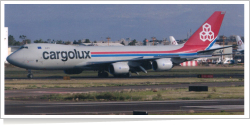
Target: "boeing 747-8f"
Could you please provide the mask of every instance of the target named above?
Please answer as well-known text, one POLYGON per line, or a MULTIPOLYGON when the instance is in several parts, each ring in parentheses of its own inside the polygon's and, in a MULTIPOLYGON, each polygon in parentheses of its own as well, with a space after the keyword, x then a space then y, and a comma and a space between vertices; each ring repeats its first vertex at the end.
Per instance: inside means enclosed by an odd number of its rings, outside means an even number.
MULTIPOLYGON (((78 74, 85 70, 98 70, 98 77, 108 77, 108 72, 116 77, 123 76, 129 77, 131 72, 134 73, 138 73, 140 71, 147 73, 147 69, 152 69, 155 71, 166 71, 172 69, 174 65, 178 65, 183 62, 189 60, 202 57, 211 57, 213 52, 224 47, 212 49, 210 48, 215 44, 225 13, 221 11, 216 11, 210 16, 188 40, 185 44, 176 45, 160 46, 87 46, 89 47, 83 46, 64 45, 54 44, 28 44, 24 45, 18 50, 7 57, 7 61, 12 64, 19 67, 27 69, 29 70, 28 79, 33 77, 31 70, 63 70, 67 74, 78 74)), ((230 47, 228 46, 223 48, 230 47)))

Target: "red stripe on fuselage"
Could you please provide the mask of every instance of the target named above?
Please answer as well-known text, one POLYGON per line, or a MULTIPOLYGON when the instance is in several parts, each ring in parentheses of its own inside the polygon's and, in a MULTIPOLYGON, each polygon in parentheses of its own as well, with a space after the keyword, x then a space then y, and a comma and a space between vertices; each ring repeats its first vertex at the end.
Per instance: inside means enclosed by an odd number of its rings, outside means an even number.
POLYGON ((193 45, 191 46, 187 45, 179 49, 170 51, 124 51, 108 52, 91 52, 91 54, 148 54, 163 53, 192 53, 202 50, 203 50, 208 46, 193 46, 193 45))

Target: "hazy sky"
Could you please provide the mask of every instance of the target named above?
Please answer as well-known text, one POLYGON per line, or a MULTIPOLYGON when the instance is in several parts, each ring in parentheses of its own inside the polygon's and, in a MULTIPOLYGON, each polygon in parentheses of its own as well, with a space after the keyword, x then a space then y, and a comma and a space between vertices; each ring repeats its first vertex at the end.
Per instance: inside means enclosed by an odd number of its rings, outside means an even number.
POLYGON ((92 41, 106 40, 106 37, 111 37, 111 41, 119 40, 122 38, 129 38, 141 41, 146 38, 149 39, 153 36, 159 39, 167 38, 169 41, 169 36, 173 36, 177 39, 183 39, 187 38, 187 32, 195 32, 201 24, 209 18, 214 11, 227 11, 223 21, 219 35, 224 35, 228 36, 233 35, 239 35, 244 36, 244 4, 165 4, 148 5, 138 4, 111 4, 105 5, 101 4, 97 5, 91 4, 73 4, 69 5, 65 4, 60 5, 56 4, 51 5, 49 4, 5 4, 5 27, 9 27, 9 35, 13 35, 16 40, 21 41, 19 38, 20 35, 25 35, 32 41, 39 39, 48 40, 46 39, 70 41, 89 38, 92 41))

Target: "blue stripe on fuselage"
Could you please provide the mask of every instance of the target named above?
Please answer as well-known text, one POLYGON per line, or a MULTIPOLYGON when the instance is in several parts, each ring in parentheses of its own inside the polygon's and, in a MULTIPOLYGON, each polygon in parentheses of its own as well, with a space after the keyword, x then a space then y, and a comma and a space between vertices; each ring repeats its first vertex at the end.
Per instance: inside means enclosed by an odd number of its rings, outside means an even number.
POLYGON ((172 56, 176 55, 181 56, 190 56, 197 55, 197 53, 175 53, 173 54, 92 54, 91 57, 119 57, 134 56, 172 56))

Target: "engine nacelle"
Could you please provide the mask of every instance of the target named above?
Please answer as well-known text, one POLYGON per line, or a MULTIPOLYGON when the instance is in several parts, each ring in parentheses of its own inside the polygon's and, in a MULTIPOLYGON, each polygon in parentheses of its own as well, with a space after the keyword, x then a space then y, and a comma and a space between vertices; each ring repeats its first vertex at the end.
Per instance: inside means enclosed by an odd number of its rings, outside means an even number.
POLYGON ((82 71, 82 69, 68 69, 63 71, 65 72, 63 73, 68 74, 80 74, 82 71))
POLYGON ((112 63, 109 67, 109 73, 113 74, 114 75, 125 74, 129 73, 129 67, 127 62, 119 62, 115 63, 112 63))
POLYGON ((154 71, 166 71, 172 69, 173 65, 172 60, 171 62, 171 58, 161 58, 163 59, 158 59, 154 61, 153 60, 152 67, 154 71))

